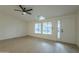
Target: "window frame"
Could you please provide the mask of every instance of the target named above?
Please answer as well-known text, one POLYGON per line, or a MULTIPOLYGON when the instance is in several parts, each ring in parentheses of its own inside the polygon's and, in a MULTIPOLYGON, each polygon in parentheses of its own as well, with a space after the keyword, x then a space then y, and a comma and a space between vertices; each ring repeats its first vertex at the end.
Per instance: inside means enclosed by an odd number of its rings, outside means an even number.
MULTIPOLYGON (((53 22, 41 22, 37 23, 34 24, 41 24, 40 30, 41 28, 40 33, 36 33, 34 28, 34 33, 37 34, 49 35, 51 35, 53 31, 52 28, 53 28, 52 23, 53 22), (50 34, 48 33, 44 34, 43 31, 43 29, 44 25, 42 24, 47 23, 48 26, 48 23, 51 23, 51 33, 50 34)), ((48 31, 48 28, 47 29, 48 31)))
MULTIPOLYGON (((47 22, 43 22, 42 26, 43 24, 42 29, 42 34, 51 35, 53 30, 52 29, 53 27, 52 26, 52 22, 47 22), (47 27, 48 27, 49 23, 51 24, 51 26, 49 28, 51 28, 51 32, 50 30, 51 33, 46 32, 48 33, 43 33, 44 23, 45 23, 46 23, 47 27)), ((49 29, 48 28, 46 29, 48 32, 49 29)))

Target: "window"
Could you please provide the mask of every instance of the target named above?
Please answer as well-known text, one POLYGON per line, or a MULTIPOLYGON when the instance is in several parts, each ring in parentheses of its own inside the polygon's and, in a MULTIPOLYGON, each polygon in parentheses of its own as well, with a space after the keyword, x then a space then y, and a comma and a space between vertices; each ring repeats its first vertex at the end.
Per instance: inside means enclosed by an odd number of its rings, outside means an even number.
POLYGON ((35 33, 42 34, 52 34, 52 23, 50 22, 45 22, 41 23, 36 23, 35 26, 35 33))
POLYGON ((61 27, 60 29, 61 25, 60 21, 59 19, 57 23, 58 35, 57 33, 57 38, 60 39, 60 35, 61 29, 60 31, 61 27))
POLYGON ((40 35, 41 31, 41 23, 36 23, 35 26, 35 33, 39 33, 40 35))
POLYGON ((43 34, 52 34, 52 23, 50 22, 47 22, 43 23, 43 34))

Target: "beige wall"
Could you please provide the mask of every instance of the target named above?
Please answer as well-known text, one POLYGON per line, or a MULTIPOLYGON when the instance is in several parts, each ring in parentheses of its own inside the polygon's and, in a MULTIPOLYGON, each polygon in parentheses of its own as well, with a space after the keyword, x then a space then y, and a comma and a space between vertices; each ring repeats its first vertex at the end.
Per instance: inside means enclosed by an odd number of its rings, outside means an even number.
MULTIPOLYGON (((35 21, 33 21, 29 22, 29 28, 27 29, 29 29, 28 33, 29 31, 29 35, 42 38, 54 40, 56 40, 56 20, 55 20, 50 21, 54 24, 52 24, 53 26, 53 30, 52 35, 49 35, 37 34, 34 33, 34 29, 35 23, 39 23, 35 21)), ((44 20, 44 22, 45 22, 45 21, 44 20)))
POLYGON ((77 30, 76 29, 77 37, 77 44, 79 47, 79 10, 77 13, 77 18, 76 22, 77 30))
MULTIPOLYGON (((70 26, 63 27, 66 29, 64 30, 69 30, 70 32, 71 33, 68 32, 64 33, 65 35, 64 34, 65 38, 61 41, 65 42, 74 43, 75 45, 76 41, 76 36, 75 31, 76 33, 75 28, 76 30, 75 26, 75 14, 65 16, 61 16, 59 19, 58 17, 50 19, 49 21, 53 22, 52 23, 53 28, 52 31, 53 29, 52 35, 45 35, 35 34, 34 31, 34 26, 36 22, 37 24, 37 21, 28 21, 28 22, 21 19, 22 20, 13 17, 9 15, 4 15, 0 14, 0 40, 5 39, 17 37, 26 36, 24 35, 29 35, 33 36, 47 39, 52 40, 57 40, 57 33, 56 35, 57 31, 57 25, 56 27, 57 23, 57 19, 67 20, 67 22, 66 23, 70 26)), ((78 33, 77 34, 77 43, 79 46, 79 38, 78 40, 79 36, 79 33, 78 33)), ((77 27, 78 31, 77 29, 78 32, 79 32, 79 26, 78 25, 79 25, 79 21, 77 20, 78 23, 77 22, 77 27)), ((79 16, 79 12, 78 15, 79 16)), ((77 18, 79 19, 79 17, 77 18)), ((43 22, 45 22, 44 20, 43 22)))
POLYGON ((5 39, 18 37, 27 35, 27 23, 25 21, 18 19, 15 18, 9 15, 6 15, 0 14, 0 40, 5 39))
MULTIPOLYGON (((65 20, 66 22, 63 22, 66 23, 67 26, 64 26, 64 29, 66 29, 64 30, 65 31, 63 35, 64 39, 62 38, 62 40, 63 42, 73 43, 73 44, 76 44, 76 42, 75 42, 76 40, 75 39, 76 39, 75 34, 76 31, 75 31, 75 14, 70 14, 70 15, 62 16, 60 18, 57 17, 56 18, 53 18, 51 20, 48 20, 52 22, 52 25, 53 25, 53 32, 52 35, 40 35, 40 34, 36 34, 34 33, 34 25, 35 25, 35 23, 37 23, 36 21, 32 21, 28 23, 29 25, 28 31, 30 36, 31 35, 31 36, 40 37, 40 38, 50 39, 50 40, 57 40, 57 29, 56 29, 57 27, 56 26, 57 25, 57 19, 65 20), (67 32, 67 31, 69 31, 67 32), (65 30, 66 30, 66 31, 65 30), (70 32, 69 32, 70 31, 70 32)), ((44 22, 45 22, 45 21, 44 22)))
POLYGON ((70 15, 69 15, 61 17, 62 25, 63 30, 62 37, 62 41, 65 42, 76 44, 76 24, 75 26, 76 22, 75 24, 76 20, 75 22, 76 18, 76 14, 72 14, 70 15))

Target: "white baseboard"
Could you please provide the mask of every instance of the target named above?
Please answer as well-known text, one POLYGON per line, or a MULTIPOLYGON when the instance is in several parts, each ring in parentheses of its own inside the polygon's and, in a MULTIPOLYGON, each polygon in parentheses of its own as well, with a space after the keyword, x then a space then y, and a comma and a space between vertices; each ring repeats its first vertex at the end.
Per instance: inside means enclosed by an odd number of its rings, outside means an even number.
POLYGON ((0 39, 1 40, 13 39, 18 38, 25 37, 29 35, 25 35, 21 36, 11 37, 0 39))

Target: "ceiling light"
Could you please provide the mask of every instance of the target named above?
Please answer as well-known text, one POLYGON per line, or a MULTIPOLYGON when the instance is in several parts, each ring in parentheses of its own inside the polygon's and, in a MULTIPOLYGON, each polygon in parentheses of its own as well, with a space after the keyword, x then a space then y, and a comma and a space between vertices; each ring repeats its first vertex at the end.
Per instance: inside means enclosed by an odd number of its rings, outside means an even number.
POLYGON ((26 13, 27 12, 22 12, 22 15, 25 15, 26 13))

